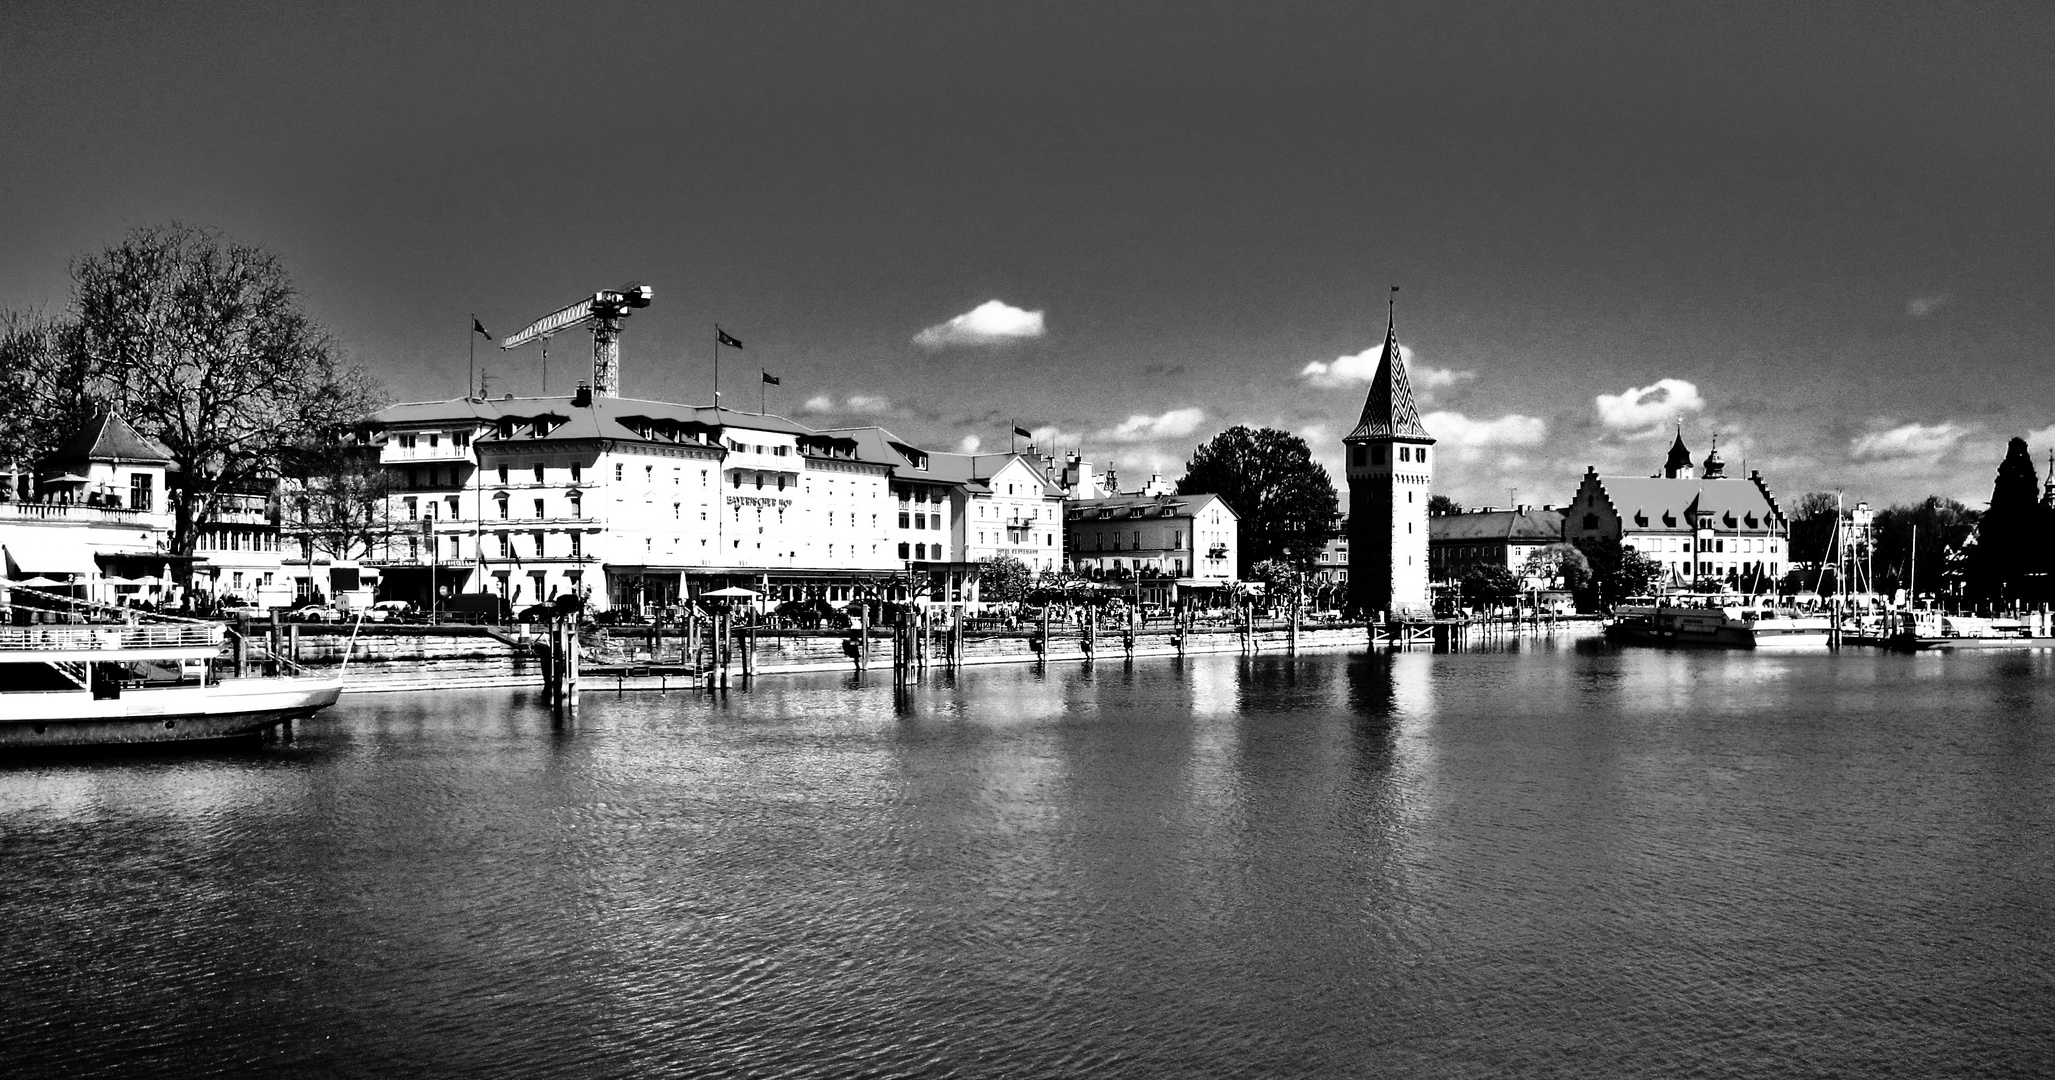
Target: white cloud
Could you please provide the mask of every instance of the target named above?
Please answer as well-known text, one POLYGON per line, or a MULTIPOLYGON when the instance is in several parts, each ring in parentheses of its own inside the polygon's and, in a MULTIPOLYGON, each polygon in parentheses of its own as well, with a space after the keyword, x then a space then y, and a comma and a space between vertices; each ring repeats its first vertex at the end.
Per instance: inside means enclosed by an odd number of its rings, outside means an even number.
POLYGON ((2044 458, 2048 450, 2055 449, 2055 424, 2051 426, 2029 432, 2024 436, 2030 449, 2038 457, 2044 458))
POLYGON ((1877 461, 1900 461, 1917 460, 1932 463, 1957 446, 1968 433, 1967 429, 1950 422, 1928 425, 1913 423, 1869 432, 1855 437, 1850 443, 1850 454, 1859 459, 1877 461))
MULTIPOLYGON (((1341 356, 1332 361, 1309 361, 1299 373, 1301 379, 1316 387, 1335 388, 1372 382, 1382 357, 1383 345, 1379 344, 1357 354, 1341 356)), ((1409 379, 1416 390, 1434 390, 1474 379, 1476 373, 1417 364, 1413 350, 1401 342, 1399 346, 1400 356, 1407 366, 1409 379)))
POLYGON ((879 414, 890 412, 893 407, 890 400, 882 396, 857 394, 839 403, 832 395, 817 395, 808 399, 800 406, 799 411, 806 414, 879 414))
POLYGON ((1438 411, 1422 417, 1422 424, 1444 448, 1444 452, 1453 451, 1459 460, 1472 461, 1482 459, 1484 449, 1492 447, 1540 445, 1547 440, 1547 424, 1542 418, 1512 413, 1495 419, 1474 419, 1453 411, 1438 411))
POLYGON ((1906 314, 1915 318, 1923 318, 1932 314, 1951 303, 1952 298, 1944 294, 1936 294, 1907 300, 1906 314))
POLYGON ((966 454, 975 454, 981 446, 981 440, 979 436, 973 435, 965 435, 958 445, 958 452, 966 454))
POLYGON ((1041 337, 1045 334, 1044 313, 1040 311, 1026 311, 993 299, 968 312, 921 331, 912 339, 915 345, 933 351, 954 346, 988 346, 1041 337))
POLYGON ((1055 425, 1040 425, 1031 429, 1034 443, 1045 452, 1053 452, 1058 446, 1075 446, 1081 443, 1082 439, 1080 435, 1065 430, 1055 425))
POLYGON ((1682 379, 1664 378, 1646 387, 1631 388, 1619 394, 1598 394, 1595 401, 1600 420, 1607 427, 1617 429, 1646 429, 1681 412, 1701 410, 1706 406, 1695 384, 1682 379))
POLYGON ((1118 424, 1099 433, 1098 440, 1115 443, 1139 443, 1168 438, 1180 438, 1191 435, 1206 420, 1203 408, 1191 407, 1171 410, 1156 416, 1135 414, 1118 424))

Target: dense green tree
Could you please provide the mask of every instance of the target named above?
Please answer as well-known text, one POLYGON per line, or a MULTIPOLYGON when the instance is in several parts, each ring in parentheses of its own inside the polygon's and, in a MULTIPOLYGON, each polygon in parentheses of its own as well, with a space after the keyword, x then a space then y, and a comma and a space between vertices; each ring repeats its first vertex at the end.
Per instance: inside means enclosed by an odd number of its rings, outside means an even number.
POLYGON ((1176 487, 1179 494, 1215 493, 1239 516, 1237 575, 1247 579, 1256 563, 1279 558, 1302 570, 1310 566, 1333 531, 1339 501, 1326 469, 1314 460, 1303 438, 1277 429, 1237 426, 1219 434, 1195 451, 1176 487))
POLYGON ((1574 588, 1573 580, 1588 578, 1590 571, 1589 563, 1581 551, 1572 544, 1563 542, 1549 545, 1530 554, 1520 570, 1520 576, 1539 582, 1542 588, 1574 588))
POLYGON ((1454 515, 1464 513, 1466 508, 1461 503, 1445 495, 1439 494, 1431 494, 1428 501, 1428 513, 1430 517, 1454 515))
POLYGON ((1521 593, 1521 581, 1509 568, 1499 564, 1470 565, 1458 580, 1464 605, 1472 609, 1488 610, 1515 604, 1521 593))
POLYGON ((1916 589, 1919 594, 1943 594, 1948 551, 1961 549, 1978 522, 1981 514, 1952 499, 1932 495, 1920 503, 1897 505, 1878 512, 1873 523, 1874 552, 1873 567, 1876 590, 1886 594, 1901 588, 1916 589))
POLYGON ((1662 585, 1667 573, 1660 563, 1637 550, 1623 545, 1614 537, 1578 540, 1575 545, 1584 557, 1589 574, 1572 586, 1579 611, 1597 611, 1612 607, 1631 597, 1651 594, 1662 585))
POLYGON ((981 601, 997 603, 1016 603, 1026 600, 1033 581, 1033 572, 1023 561, 1012 556, 998 555, 980 560, 978 564, 978 590, 981 601))
POLYGON ((1793 507, 1790 518, 1789 543, 1790 562, 1811 564, 1815 569, 1830 558, 1839 509, 1839 497, 1832 492, 1810 492, 1800 497, 1793 507))
POLYGON ((1992 602, 2027 599, 2029 592, 2038 592, 2045 574, 2046 527, 2045 510, 2039 505, 2040 483, 2025 439, 2012 438, 1997 474, 1988 510, 1981 516, 1974 545, 1967 550, 1965 590, 1972 598, 1992 602))

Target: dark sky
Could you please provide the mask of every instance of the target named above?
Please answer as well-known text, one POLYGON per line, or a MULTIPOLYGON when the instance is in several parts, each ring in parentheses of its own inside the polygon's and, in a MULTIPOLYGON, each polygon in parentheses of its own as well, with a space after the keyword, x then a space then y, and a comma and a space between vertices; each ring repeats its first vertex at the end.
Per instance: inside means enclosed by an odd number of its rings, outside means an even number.
MULTIPOLYGON (((461 393, 471 312, 500 337, 591 290, 639 278, 657 291, 623 337, 627 394, 698 401, 710 396, 713 322, 748 344, 723 364, 727 403, 755 408, 759 365, 783 377, 770 408, 822 424, 876 420, 936 449, 1004 446, 1012 417, 1135 472, 1176 472, 1194 444, 1233 422, 1301 431, 1330 463, 1360 407, 1370 364, 1349 360, 1381 341, 1387 285, 1401 284, 1399 324, 1445 453, 1438 486, 1469 503, 1566 501, 1583 469, 1653 471, 1678 414, 1696 451, 1717 431, 1729 463, 1763 469, 1779 493, 1828 488, 1887 502, 1937 492, 1982 505, 2009 435, 2055 448, 2055 235, 2055 8, 2004 4, 1498 4, 781 4, 423 6, 10 4, 0 47, 0 306, 63 306, 68 261, 140 225, 176 219, 211 225, 282 255, 315 313, 404 400, 461 393), (919 334, 996 300, 1039 334, 919 334)), ((485 348, 496 391, 540 389, 537 352, 485 348)), ((550 375, 560 391, 589 338, 559 337, 550 375)))

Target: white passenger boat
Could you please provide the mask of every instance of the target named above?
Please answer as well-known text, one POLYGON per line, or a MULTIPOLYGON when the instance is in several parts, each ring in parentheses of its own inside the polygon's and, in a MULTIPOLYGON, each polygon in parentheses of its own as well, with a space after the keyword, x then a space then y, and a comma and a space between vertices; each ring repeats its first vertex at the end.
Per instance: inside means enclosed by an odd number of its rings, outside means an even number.
POLYGON ((1896 612, 1890 629, 1878 643, 1898 651, 1908 652, 1978 648, 2009 648, 2032 647, 2035 643, 2029 626, 2021 620, 2001 617, 1983 617, 1947 614, 1930 610, 1896 612))
POLYGON ((150 621, 111 621, 119 610, 90 605, 16 588, 10 602, 0 607, 12 625, 0 626, 0 751, 30 747, 73 747, 176 742, 253 736, 279 724, 308 717, 338 701, 342 676, 285 675, 219 678, 214 669, 224 650, 225 625, 163 616, 139 616, 150 621), (44 618, 97 619, 102 621, 32 622, 44 618))
POLYGON ((1640 598, 1619 606, 1604 630, 1608 639, 1625 644, 1750 649, 1827 649, 1831 643, 1832 623, 1830 616, 1780 609, 1766 600, 1756 600, 1728 594, 1672 594, 1657 598, 1640 598))

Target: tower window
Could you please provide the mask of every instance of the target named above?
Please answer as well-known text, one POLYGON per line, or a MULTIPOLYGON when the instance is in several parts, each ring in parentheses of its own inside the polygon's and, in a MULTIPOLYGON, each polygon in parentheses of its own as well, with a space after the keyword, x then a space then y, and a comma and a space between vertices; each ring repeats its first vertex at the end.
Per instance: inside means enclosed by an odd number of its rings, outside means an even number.
POLYGON ((1386 449, 1385 445, 1380 443, 1371 445, 1371 461, 1373 465, 1383 465, 1386 461, 1386 449))
POLYGON ((1398 449, 1398 460, 1402 462, 1409 461, 1411 457, 1410 448, 1402 445, 1398 449))
POLYGON ((1428 452, 1426 447, 1421 447, 1416 449, 1416 460, 1424 464, 1427 460, 1427 454, 1428 452))
POLYGON ((1365 466, 1367 455, 1363 445, 1359 444, 1353 448, 1353 464, 1358 467, 1365 466))

